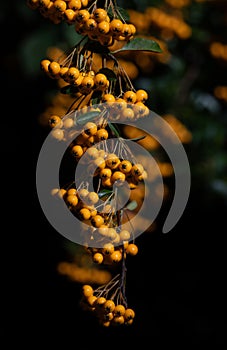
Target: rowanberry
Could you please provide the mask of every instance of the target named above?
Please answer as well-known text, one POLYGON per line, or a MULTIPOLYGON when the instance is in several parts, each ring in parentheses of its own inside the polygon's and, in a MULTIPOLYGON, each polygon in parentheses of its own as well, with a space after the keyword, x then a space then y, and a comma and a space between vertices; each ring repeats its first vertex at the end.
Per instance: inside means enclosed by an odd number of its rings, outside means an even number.
POLYGON ((97 132, 97 125, 95 123, 91 122, 87 122, 84 127, 84 131, 87 135, 92 136, 96 134, 97 132))
POLYGON ((104 245, 102 249, 104 255, 111 255, 114 251, 114 245, 111 243, 108 243, 104 244, 104 245))
POLYGON ((71 188, 67 190, 67 195, 76 195, 77 194, 77 190, 75 188, 71 188))
POLYGON ((130 25, 126 23, 124 23, 120 33, 122 35, 125 37, 127 37, 131 36, 132 33, 130 25))
POLYGON ((94 159, 91 165, 92 169, 94 169, 94 176, 99 174, 101 170, 105 168, 106 166, 106 164, 104 158, 100 157, 96 157, 98 158, 94 159))
POLYGON ((136 165, 135 163, 132 167, 131 172, 133 176, 138 176, 142 175, 142 174, 144 170, 144 168, 142 164, 138 163, 136 165))
POLYGON ((51 128, 54 128, 56 126, 61 127, 63 124, 62 120, 59 116, 55 115, 52 115, 49 119, 49 124, 51 128))
POLYGON ((93 306, 94 305, 97 298, 95 295, 90 295, 87 299, 88 304, 91 306, 93 306))
POLYGON ((66 201, 69 205, 74 207, 77 206, 78 202, 78 197, 75 195, 67 195, 66 200, 66 201))
POLYGON ((95 76, 94 81, 95 85, 99 87, 107 86, 106 85, 108 80, 107 79, 106 75, 102 73, 97 73, 95 76))
POLYGON ((99 150, 97 148, 93 147, 89 147, 86 151, 85 155, 89 157, 91 159, 95 159, 99 157, 99 150))
POLYGON ((125 174, 120 171, 116 171, 112 174, 111 179, 112 183, 117 182, 124 182, 125 180, 125 174))
POLYGON ((67 3, 69 9, 71 9, 75 11, 80 10, 82 5, 81 2, 81 0, 72 0, 68 1, 68 5, 67 3))
POLYGON ((101 170, 99 174, 100 178, 104 179, 111 178, 112 172, 110 168, 105 168, 101 170))
POLYGON ((100 34, 105 34, 105 35, 109 32, 110 26, 108 22, 106 21, 100 21, 102 22, 98 23, 97 29, 100 34))
POLYGON ((41 59, 40 65, 41 69, 46 73, 49 73, 49 66, 51 62, 51 61, 47 59, 43 59, 42 61, 41 59))
POLYGON ((83 149, 80 145, 76 145, 72 147, 71 152, 74 157, 79 158, 83 155, 84 151, 83 153, 83 149))
POLYGON ((64 75, 64 80, 67 82, 72 83, 77 80, 80 75, 80 74, 79 70, 75 67, 70 67, 66 73, 64 75))
POLYGON ((128 241, 129 240, 131 235, 129 231, 127 230, 121 230, 119 234, 120 235, 120 239, 123 241, 128 241))
POLYGON ((136 102, 137 98, 136 93, 134 91, 128 90, 130 91, 126 91, 123 96, 123 99, 128 103, 132 103, 134 104, 136 102))
POLYGON ((114 34, 119 34, 122 30, 123 26, 123 22, 119 19, 113 19, 110 23, 110 31, 114 34))
POLYGON ((81 23, 85 23, 90 17, 90 15, 89 11, 85 9, 82 9, 78 11, 75 18, 77 22, 81 23))
POLYGON ((92 258, 94 263, 101 264, 102 263, 104 258, 103 259, 103 254, 102 254, 98 252, 94 254, 92 258))
POLYGON ((144 103, 148 98, 148 94, 145 90, 141 89, 140 89, 136 91, 136 94, 137 102, 142 102, 144 103))
POLYGON ((94 227, 98 228, 102 225, 104 224, 104 220, 102 216, 98 214, 94 216, 91 218, 91 223, 94 227))
POLYGON ((132 168, 132 163, 130 161, 126 160, 122 160, 118 166, 119 170, 123 173, 125 173, 125 174, 130 172, 132 168))
POLYGON ((51 132, 51 136, 55 139, 59 141, 63 140, 65 135, 63 130, 57 127, 58 128, 53 128, 53 130, 51 132))
POLYGON ((57 11, 62 13, 66 10, 67 6, 65 1, 57 0, 55 0, 53 5, 56 10, 57 11))
POLYGON ((91 216, 91 213, 89 209, 85 208, 81 208, 79 212, 79 216, 80 216, 82 220, 89 220, 91 216))
POLYGON ((126 108, 127 108, 127 102, 122 98, 116 98, 116 108, 117 106, 118 110, 122 110, 126 108))
POLYGON ((112 94, 104 94, 102 98, 102 102, 107 103, 111 103, 115 102, 115 96, 112 94))
POLYGON ((81 82, 81 86, 82 88, 86 88, 90 89, 94 86, 94 82, 93 78, 89 76, 85 76, 85 78, 84 76, 81 82))
POLYGON ((89 193, 86 197, 86 201, 89 205, 96 204, 99 200, 99 196, 96 192, 92 191, 93 192, 89 192, 89 193))
POLYGON ((138 248, 136 244, 132 243, 131 243, 127 246, 126 251, 126 253, 133 256, 137 254, 138 252, 138 248))
POLYGON ((108 131, 106 129, 102 128, 98 130, 97 131, 97 132, 95 136, 98 142, 100 141, 107 140, 109 135, 108 136, 108 131))
POLYGON ((114 315, 115 316, 119 316, 117 317, 121 316, 124 316, 126 310, 124 306, 125 305, 119 304, 117 305, 116 305, 113 311, 114 315))
POLYGON ((118 325, 124 324, 125 321, 123 316, 114 316, 113 320, 111 322, 112 324, 117 326, 118 325))
POLYGON ((114 252, 110 254, 110 258, 113 263, 117 263, 121 261, 122 257, 122 254, 120 250, 114 250, 114 252))
POLYGON ((95 302, 95 306, 98 307, 103 307, 106 301, 106 298, 101 296, 99 298, 98 296, 95 302))
POLYGON ((126 119, 131 119, 131 121, 134 117, 134 113, 133 109, 132 109, 128 107, 123 109, 122 110, 120 114, 120 116, 123 120, 126 119))
POLYGON ((127 321, 134 319, 135 315, 135 313, 133 309, 129 308, 128 307, 125 311, 124 315, 124 319, 127 321))
POLYGON ((85 188, 83 188, 77 191, 78 193, 79 198, 83 201, 87 200, 86 199, 86 197, 89 193, 89 191, 85 188))
POLYGON ((86 20, 84 24, 84 28, 88 31, 93 31, 91 32, 95 31, 96 27, 97 29, 97 22, 94 20, 96 19, 90 18, 86 20))
POLYGON ((95 20, 99 23, 106 20, 107 17, 107 13, 105 9, 102 8, 98 8, 93 12, 93 16, 95 20))
POLYGON ((116 169, 117 169, 118 165, 119 167, 120 161, 120 160, 118 156, 115 153, 111 153, 107 155, 106 162, 107 167, 108 167, 113 170, 116 169))
POLYGON ((54 77, 57 77, 60 71, 60 67, 61 68, 59 63, 55 61, 53 61, 49 64, 48 69, 49 73, 54 77))
POLYGON ((109 229, 107 225, 103 224, 98 228, 98 233, 103 236, 108 236, 108 231, 109 229))
POLYGON ((129 25, 131 30, 131 35, 135 35, 136 31, 136 28, 134 24, 130 23, 129 25))
POLYGON ((74 23, 76 14, 76 12, 72 9, 67 8, 64 12, 64 18, 66 22, 66 23, 70 24, 74 23))
POLYGON ((116 231, 113 227, 110 227, 108 230, 108 237, 112 240, 116 239, 117 235, 118 235, 116 231))
POLYGON ((87 285, 83 285, 82 287, 82 291, 83 295, 87 298, 93 295, 93 290, 92 286, 85 284, 87 285))
POLYGON ((104 304, 104 308, 107 313, 111 313, 113 312, 115 308, 115 304, 113 300, 109 299, 108 298, 104 304))

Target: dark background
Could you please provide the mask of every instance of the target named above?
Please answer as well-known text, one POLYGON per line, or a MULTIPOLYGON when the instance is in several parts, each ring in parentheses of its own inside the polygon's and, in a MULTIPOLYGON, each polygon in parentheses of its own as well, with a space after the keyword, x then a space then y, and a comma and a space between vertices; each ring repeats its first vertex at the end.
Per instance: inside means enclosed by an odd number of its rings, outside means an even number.
MULTIPOLYGON (((187 206, 180 220, 171 232, 165 235, 161 234, 161 224, 165 218, 166 210, 164 206, 159 218, 160 226, 155 232, 138 236, 139 255, 128 262, 127 286, 128 300, 136 312, 136 319, 132 327, 108 329, 100 328, 92 317, 82 311, 78 304, 80 296, 80 284, 73 283, 59 275, 56 270, 57 262, 67 258, 64 239, 49 224, 40 207, 36 192, 35 179, 36 161, 47 132, 38 122, 38 117, 48 105, 49 92, 55 89, 53 82, 45 78, 39 71, 39 62, 45 55, 45 48, 65 39, 54 26, 26 7, 24 2, 3 3, 1 12, 2 38, 1 69, 2 79, 2 137, 1 158, 4 163, 2 174, 7 176, 2 181, 4 215, 2 219, 5 224, 2 251, 3 262, 2 267, 4 279, 3 292, 4 326, 2 330, 9 344, 15 342, 33 347, 39 342, 54 344, 64 340, 65 348, 80 348, 101 347, 131 345, 136 340, 148 339, 148 348, 177 347, 186 348, 211 346, 218 349, 227 349, 225 301, 226 291, 224 284, 226 275, 226 180, 226 102, 216 101, 219 106, 217 113, 205 108, 197 108, 191 101, 180 109, 181 115, 187 110, 186 124, 196 139, 186 147, 192 173, 191 192, 187 206), (210 137, 208 130, 214 130, 210 137)), ((200 55, 206 64, 201 69, 201 73, 193 87, 195 92, 205 92, 211 94, 212 88, 217 83, 226 81, 226 62, 214 62, 201 48, 200 55)), ((193 24, 203 29, 212 37, 218 38, 227 44, 226 33, 212 23, 221 19, 222 8, 210 8, 201 13, 200 23, 193 24), (218 19, 211 20, 212 14, 218 19)), ((172 52, 187 63, 185 53, 186 47, 199 47, 195 36, 186 43, 176 42, 172 52)), ((165 88, 161 89, 158 84, 156 111, 161 104, 162 112, 167 112, 169 107, 165 88)), ((158 66, 153 82, 175 73, 167 68, 158 66)), ((163 2, 141 2, 139 10, 143 11, 146 5, 158 5, 163 2)), ((143 77, 140 77, 139 84, 143 84, 143 77)))

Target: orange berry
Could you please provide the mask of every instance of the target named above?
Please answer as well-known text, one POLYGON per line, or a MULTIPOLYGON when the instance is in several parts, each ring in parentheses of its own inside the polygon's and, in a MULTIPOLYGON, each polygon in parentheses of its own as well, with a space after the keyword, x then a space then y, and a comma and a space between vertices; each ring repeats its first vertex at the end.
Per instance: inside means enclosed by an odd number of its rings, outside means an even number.
POLYGON ((126 91, 123 96, 123 98, 126 102, 131 103, 135 104, 134 103, 136 102, 137 98, 136 93, 134 91, 128 90, 130 91, 126 91))
POLYGON ((74 11, 79 10, 81 9, 82 3, 81 5, 81 0, 72 0, 68 1, 68 8, 74 10, 74 11))
POLYGON ((96 215, 93 217, 92 216, 91 223, 94 227, 99 228, 103 223, 104 225, 104 220, 102 216, 98 214, 96 215))
POLYGON ((148 94, 145 90, 141 89, 140 89, 136 91, 136 94, 137 102, 145 102, 148 98, 148 94))
POLYGON ((83 285, 82 287, 82 291, 83 295, 87 298, 93 295, 93 288, 89 285, 83 285))
POLYGON ((55 115, 52 115, 49 119, 49 121, 48 121, 51 128, 54 128, 56 126, 61 127, 63 124, 62 120, 59 116, 55 115))
POLYGON ((107 13, 105 9, 102 8, 98 8, 93 12, 93 16, 95 20, 99 23, 106 20, 107 17, 107 13))
POLYGON ((127 321, 131 320, 135 317, 135 313, 133 309, 129 308, 128 307, 125 311, 124 315, 124 319, 127 321))
POLYGON ((71 152, 74 157, 79 158, 83 155, 84 151, 83 153, 83 149, 80 145, 76 145, 72 147, 71 152))
POLYGON ((108 137, 108 131, 106 129, 102 128, 98 130, 97 131, 96 135, 95 135, 97 140, 100 141, 106 140, 108 137))
POLYGON ((78 203, 78 197, 75 195, 67 195, 66 200, 67 203, 71 206, 75 207, 78 203))
POLYGON ((79 213, 80 217, 84 220, 89 220, 91 216, 91 213, 89 209, 87 208, 84 208, 80 209, 79 213))
POLYGON ((54 77, 57 77, 59 72, 60 72, 60 64, 58 62, 54 61, 53 61, 49 64, 48 69, 49 73, 54 77))
POLYGON ((116 182, 116 181, 120 182, 124 182, 125 180, 125 174, 120 171, 116 171, 112 174, 111 179, 112 183, 116 182))
POLYGON ((102 249, 104 255, 111 255, 114 251, 114 245, 111 243, 108 243, 104 244, 104 245, 102 249))
POLYGON ((93 191, 92 192, 88 192, 90 193, 86 196, 86 202, 89 204, 95 204, 99 201, 99 197, 97 193, 93 191))
POLYGON ((93 258, 94 263, 101 264, 103 262, 103 258, 104 259, 102 254, 98 252, 94 254, 92 258, 93 258))
POLYGON ((47 59, 43 59, 42 61, 41 59, 40 65, 41 69, 46 73, 49 73, 49 69, 48 68, 51 62, 51 61, 47 59))
POLYGON ((114 315, 119 317, 120 316, 124 316, 126 310, 124 306, 125 305, 119 304, 115 306, 114 311, 113 310, 114 315))
POLYGON ((138 252, 138 248, 136 244, 132 243, 131 243, 127 246, 126 251, 126 253, 133 256, 137 254, 138 252))
POLYGON ((106 312, 111 313, 113 312, 115 308, 115 304, 113 300, 109 299, 104 303, 104 308, 106 312))
POLYGON ((114 251, 111 255, 110 253, 110 258, 113 263, 116 263, 120 262, 122 258, 122 254, 120 250, 114 250, 114 251))
POLYGON ((117 34, 121 32, 123 27, 123 22, 121 20, 117 19, 113 19, 110 23, 110 30, 112 33, 117 34))
POLYGON ((132 166, 131 162, 127 160, 123 160, 118 166, 119 170, 123 173, 125 173, 125 174, 130 172, 132 168, 132 166))

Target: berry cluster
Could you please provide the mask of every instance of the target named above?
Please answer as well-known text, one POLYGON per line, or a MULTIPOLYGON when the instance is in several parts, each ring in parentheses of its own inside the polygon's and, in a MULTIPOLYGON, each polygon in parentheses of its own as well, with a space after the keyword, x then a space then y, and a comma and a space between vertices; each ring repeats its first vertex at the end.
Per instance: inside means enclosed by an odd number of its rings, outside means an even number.
MULTIPOLYGON (((78 110, 82 106, 91 106, 95 103, 105 103, 113 107, 109 111, 109 119, 116 120, 120 119, 125 120, 129 119, 134 120, 146 116, 150 113, 146 103, 149 97, 147 92, 142 89, 135 89, 125 71, 113 55, 110 52, 105 54, 102 67, 97 70, 91 50, 91 44, 87 43, 83 44, 79 42, 68 56, 57 60, 44 59, 40 61, 41 68, 50 78, 62 81, 64 85, 61 91, 75 97, 71 111, 76 104, 74 110, 78 110), (113 62, 113 69, 107 68, 105 64, 105 60, 113 62)), ((82 113, 86 111, 84 109, 82 113)))
POLYGON ((105 285, 101 286, 94 290, 89 284, 82 285, 82 296, 80 304, 84 309, 89 311, 93 313, 98 319, 101 325, 105 327, 109 327, 111 325, 117 326, 123 324, 128 325, 132 325, 135 315, 135 311, 132 309, 127 307, 125 303, 125 299, 121 292, 119 293, 121 281, 120 276, 116 275, 112 280, 105 285))
MULTIPOLYGON (((80 168, 73 181, 65 183, 60 179, 58 188, 53 188, 52 195, 62 200, 62 204, 78 219, 80 226, 79 233, 84 250, 96 266, 109 266, 120 271, 109 281, 95 289, 88 283, 82 286, 83 293, 81 304, 85 309, 93 312, 103 326, 131 324, 135 316, 135 312, 127 306, 125 289, 126 283, 126 261, 128 257, 137 255, 138 247, 135 242, 135 228, 130 221, 130 216, 139 207, 137 202, 131 200, 131 194, 136 188, 140 190, 148 175, 142 163, 137 160, 124 138, 120 136, 121 129, 118 125, 118 121, 135 120, 149 116, 149 110, 146 104, 149 95, 144 89, 135 89, 129 77, 120 64, 110 47, 116 41, 126 42, 132 39, 136 31, 135 26, 126 22, 114 0, 103 1, 75 0, 64 1, 38 0, 29 0, 28 4, 33 9, 38 9, 43 16, 50 19, 56 24, 65 20, 68 24, 73 24, 77 32, 82 35, 82 39, 75 45, 70 54, 53 59, 47 58, 40 61, 41 68, 47 76, 60 82, 62 95, 69 95, 75 99, 64 116, 53 114, 49 116, 50 134, 56 142, 67 142, 66 155, 76 169, 80 168), (101 66, 95 63, 94 56, 98 52, 101 56, 101 66)), ((66 273, 63 267, 62 273, 66 273)))
POLYGON ((49 0, 28 0, 28 4, 31 9, 38 10, 44 17, 49 19, 56 24, 60 23, 64 21, 70 25, 74 25, 76 32, 82 35, 86 35, 93 40, 97 41, 101 44, 107 46, 113 45, 114 41, 127 41, 135 35, 136 29, 134 25, 125 21, 123 17, 114 4, 112 0, 106 1, 103 7, 100 7, 98 0, 66 0, 68 1, 57 0, 53 1, 49 0))

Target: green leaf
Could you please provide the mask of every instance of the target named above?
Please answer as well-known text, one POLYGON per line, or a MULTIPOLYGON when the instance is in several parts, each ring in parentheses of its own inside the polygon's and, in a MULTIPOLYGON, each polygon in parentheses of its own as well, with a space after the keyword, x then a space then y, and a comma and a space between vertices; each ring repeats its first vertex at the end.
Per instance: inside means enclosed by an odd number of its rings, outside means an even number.
POLYGON ((92 120, 98 116, 99 116, 100 112, 101 112, 100 109, 96 109, 98 110, 87 112, 89 113, 81 114, 76 118, 75 123, 75 124, 79 125, 83 125, 87 123, 87 122, 92 120))
MULTIPOLYGON (((116 6, 115 9, 117 16, 118 17, 114 17, 116 18, 118 18, 122 20, 122 19, 127 22, 128 21, 130 20, 130 17, 128 13, 125 9, 118 6, 116 6)), ((111 19, 113 19, 114 18, 113 12, 111 7, 110 9, 109 7, 108 14, 111 19)))
POLYGON ((100 191, 99 190, 98 195, 100 199, 106 196, 109 196, 114 192, 111 190, 104 189, 100 191))
POLYGON ((117 78, 116 74, 113 72, 114 71, 108 68, 102 68, 97 72, 100 73, 101 73, 105 75, 109 81, 113 81, 118 79, 117 78))
POLYGON ((136 200, 134 200, 132 201, 126 205, 125 209, 127 209, 131 211, 135 210, 136 209, 138 205, 136 200))
POLYGON ((112 53, 116 53, 118 52, 131 50, 140 51, 146 51, 162 53, 162 50, 157 42, 151 39, 142 38, 136 37, 138 38, 135 38, 130 41, 121 48, 112 52, 112 53))
POLYGON ((112 123, 108 122, 108 125, 111 130, 116 137, 120 137, 120 134, 116 127, 116 125, 115 127, 112 123))

